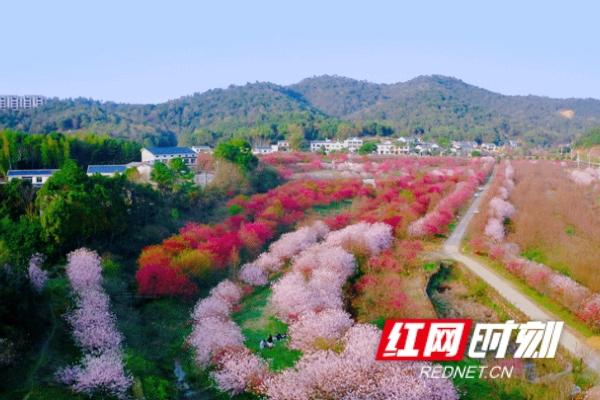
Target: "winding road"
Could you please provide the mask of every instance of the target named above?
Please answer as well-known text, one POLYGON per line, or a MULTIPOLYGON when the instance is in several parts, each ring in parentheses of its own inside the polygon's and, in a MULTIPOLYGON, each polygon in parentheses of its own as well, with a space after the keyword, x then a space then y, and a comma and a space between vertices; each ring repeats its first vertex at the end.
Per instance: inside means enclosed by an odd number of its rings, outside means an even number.
MULTIPOLYGON (((478 210, 482 198, 490 186, 491 178, 462 217, 452 233, 443 246, 443 256, 461 263, 493 288, 510 303, 522 312, 531 320, 561 320, 540 306, 518 290, 511 282, 477 260, 460 252, 460 245, 471 220, 478 210)), ((600 353, 586 343, 586 338, 570 327, 565 323, 561 337, 560 344, 574 356, 583 360, 589 368, 600 374, 600 353)))

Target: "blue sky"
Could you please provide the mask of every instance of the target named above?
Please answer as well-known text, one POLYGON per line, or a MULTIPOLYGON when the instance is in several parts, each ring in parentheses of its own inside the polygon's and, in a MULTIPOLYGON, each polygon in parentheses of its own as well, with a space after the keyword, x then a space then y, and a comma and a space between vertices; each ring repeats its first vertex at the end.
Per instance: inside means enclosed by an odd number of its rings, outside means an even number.
POLYGON ((597 28, 600 3, 577 1, 444 1, 284 1, 191 1, 173 0, 35 1, 3 1, 0 7, 2 34, 0 72, 0 93, 19 94, 33 93, 61 97, 84 97, 127 102, 158 102, 212 88, 257 81, 288 84, 313 75, 334 74, 387 83, 402 81, 424 74, 442 74, 458 77, 469 83, 506 94, 536 94, 557 97, 600 97, 600 34, 597 28))

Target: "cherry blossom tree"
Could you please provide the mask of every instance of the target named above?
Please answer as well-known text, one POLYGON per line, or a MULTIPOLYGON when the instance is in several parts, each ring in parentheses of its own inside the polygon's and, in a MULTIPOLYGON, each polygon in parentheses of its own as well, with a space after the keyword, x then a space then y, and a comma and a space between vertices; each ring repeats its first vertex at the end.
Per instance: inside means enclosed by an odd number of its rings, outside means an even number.
POLYGON ((127 398, 127 393, 132 384, 132 378, 125 372, 122 361, 122 355, 118 352, 109 352, 98 355, 93 355, 89 354, 85 355, 80 365, 66 368, 57 372, 57 379, 61 382, 70 386, 76 392, 83 393, 89 395, 97 393, 105 393, 120 398, 127 398))
POLYGON ((40 268, 45 260, 41 254, 34 254, 31 258, 29 262, 28 273, 28 277, 33 288, 39 293, 42 291, 48 279, 48 272, 40 268))
POLYGON ((374 356, 381 334, 379 330, 372 325, 356 324, 347 331, 342 341, 344 350, 339 354, 330 350, 320 351, 304 355, 293 369, 287 369, 266 379, 261 389, 268 398, 277 400, 282 399, 343 398, 347 399, 428 399, 451 400, 457 399, 458 395, 451 382, 445 379, 432 380, 420 377, 419 370, 426 363, 389 363, 376 361, 374 356))
POLYGON ((484 230, 485 235, 497 242, 502 242, 505 234, 504 230, 504 226, 500 219, 496 218, 490 218, 487 223, 484 230))
POLYGON ((335 309, 326 309, 318 313, 310 311, 301 315, 298 320, 292 323, 289 328, 289 335, 291 339, 289 346, 306 352, 317 350, 317 340, 323 340, 328 343, 332 343, 336 341, 343 335, 346 330, 352 326, 353 322, 349 314, 343 310, 335 309))
POLYGON ((219 357, 216 363, 217 370, 211 373, 212 378, 216 381, 220 389, 232 395, 239 394, 245 391, 256 391, 264 381, 268 375, 268 368, 266 362, 252 353, 246 347, 233 347, 225 350, 219 357))
POLYGON ((68 256, 67 275, 75 296, 76 308, 65 317, 72 327, 72 333, 76 343, 80 346, 83 352, 83 358, 80 364, 66 368, 58 372, 57 376, 59 380, 69 385, 74 391, 89 394, 96 392, 106 392, 118 397, 125 397, 127 391, 132 383, 132 379, 124 370, 122 359, 122 337, 116 326, 116 319, 110 310, 110 299, 102 289, 101 260, 97 253, 87 249, 83 248, 71 252, 68 256))
POLYGON ((209 296, 199 301, 194 308, 192 316, 195 321, 198 321, 204 318, 211 317, 215 317, 228 318, 231 312, 232 308, 231 304, 227 301, 221 297, 215 296, 209 296))
POLYGON ((268 282, 268 274, 267 270, 256 263, 247 263, 242 266, 239 274, 239 278, 243 281, 253 286, 257 286, 266 285, 268 282))
POLYGON ((210 291, 210 295, 221 299, 231 305, 237 304, 240 300, 242 296, 242 291, 238 285, 229 280, 225 280, 221 282, 210 291))
POLYGON ((499 197, 494 197, 490 202, 489 207, 490 205, 490 213, 498 219, 503 220, 510 217, 514 214, 515 210, 514 206, 510 203, 504 200, 499 197))
POLYGON ((220 351, 232 346, 238 347, 243 345, 244 338, 238 326, 232 320, 215 317, 206 317, 195 322, 192 332, 186 341, 194 348, 196 362, 201 366, 207 366, 215 355, 220 351))

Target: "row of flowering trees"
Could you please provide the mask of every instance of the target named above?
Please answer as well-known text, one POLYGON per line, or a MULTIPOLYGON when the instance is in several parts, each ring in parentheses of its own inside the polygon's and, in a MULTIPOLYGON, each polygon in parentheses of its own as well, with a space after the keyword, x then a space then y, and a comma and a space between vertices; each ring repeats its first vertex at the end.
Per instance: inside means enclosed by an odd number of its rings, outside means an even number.
POLYGON ((452 159, 430 159, 401 158, 385 160, 381 163, 363 160, 364 168, 369 171, 382 171, 386 177, 377 181, 375 187, 363 185, 359 179, 303 180, 290 182, 266 193, 252 196, 239 196, 228 202, 227 206, 231 216, 222 223, 211 226, 191 223, 182 228, 178 234, 165 240, 160 244, 145 248, 138 260, 139 268, 136 277, 140 294, 151 297, 176 295, 191 296, 198 290, 194 280, 212 270, 238 264, 240 260, 255 257, 268 241, 301 219, 308 208, 333 202, 358 197, 362 199, 351 212, 329 217, 325 221, 332 229, 339 229, 354 220, 362 220, 370 223, 381 221, 393 226, 396 236, 405 235, 407 225, 437 205, 419 225, 425 226, 428 232, 444 232, 456 208, 470 195, 475 184, 483 179, 491 167, 490 160, 483 159, 471 161, 467 168, 464 161, 452 159))
MULTIPOLYGON (((485 179, 492 169, 494 164, 494 160, 490 158, 486 158, 478 171, 473 171, 470 177, 465 181, 459 182, 454 189, 452 193, 445 197, 438 203, 436 207, 421 218, 411 224, 408 228, 409 235, 413 237, 427 237, 443 233, 453 219, 455 214, 464 203, 473 196, 476 189, 485 179)), ((437 174, 445 175, 441 171, 437 174)))
MULTIPOLYGON (((456 164, 441 166, 434 164, 422 171, 411 160, 390 161, 396 169, 390 171, 372 187, 363 187, 351 210, 325 218, 325 224, 317 222, 284 235, 253 261, 243 264, 238 277, 245 284, 256 286, 268 284, 271 278, 283 270, 285 274, 272 284, 270 308, 275 315, 289 325, 290 347, 302 350, 304 355, 295 368, 276 374, 269 372, 266 363, 243 346, 243 339, 239 329, 231 319, 230 314, 237 304, 224 301, 214 294, 199 302, 194 313, 194 330, 188 342, 193 346, 199 366, 214 365, 212 376, 222 389, 231 393, 249 391, 275 399, 298 398, 329 398, 365 396, 375 398, 418 398, 422 397, 457 398, 450 381, 425 382, 413 376, 415 365, 404 364, 401 368, 374 362, 374 350, 379 338, 379 331, 371 325, 355 324, 343 307, 342 287, 349 277, 357 272, 357 259, 362 259, 361 276, 355 287, 358 295, 388 310, 406 306, 405 297, 392 277, 401 278, 399 273, 417 263, 419 254, 423 248, 420 241, 407 239, 406 228, 410 223, 451 196, 450 204, 466 201, 452 196, 459 184, 464 181, 481 182, 492 167, 488 160, 478 160, 469 168, 456 164), (353 348, 355 344, 365 351, 364 358, 357 366, 353 348), (352 382, 340 383, 346 373, 352 373, 352 382), (388 384, 382 376, 390 374, 398 378, 388 384), (393 241, 394 236, 405 240, 393 241)), ((231 201, 245 211, 248 203, 231 201)), ((238 285, 238 293, 244 293, 242 287, 238 285)))
MULTIPOLYGON (((374 356, 381 332, 372 325, 355 323, 343 308, 342 285, 356 269, 355 255, 369 258, 381 253, 393 245, 392 227, 383 223, 372 224, 361 222, 327 234, 322 241, 318 243, 318 235, 326 232, 319 223, 286 235, 271 245, 270 249, 259 258, 277 260, 266 264, 281 266, 281 260, 289 260, 291 266, 280 279, 273 283, 270 305, 275 314, 289 324, 290 347, 302 350, 304 354, 295 367, 278 373, 270 373, 265 362, 243 346, 243 338, 239 329, 230 318, 230 312, 242 295, 242 289, 229 281, 224 281, 214 289, 209 296, 198 303, 193 313, 194 329, 188 341, 194 348, 200 366, 214 365, 212 375, 221 389, 233 394, 248 391, 273 399, 348 398, 397 398, 414 399, 423 398, 456 399, 457 394, 450 381, 444 379, 431 381, 420 378, 417 373, 420 364, 376 362, 374 356)), ((246 274, 243 267, 240 276, 246 274)))
POLYGON ((239 276, 241 280, 253 286, 258 286, 267 284, 269 274, 278 272, 289 259, 324 237, 329 231, 328 226, 320 221, 316 221, 313 225, 300 228, 295 231, 284 234, 276 241, 271 244, 268 251, 261 254, 255 261, 244 264, 241 269, 239 276))
POLYGON ((74 310, 67 315, 67 320, 72 328, 72 334, 83 355, 81 362, 77 365, 64 368, 57 373, 57 378, 62 382, 70 386, 74 391, 87 394, 102 393, 124 398, 132 383, 132 378, 124 369, 122 358, 122 337, 116 326, 116 318, 110 310, 110 301, 108 296, 102 288, 101 262, 100 258, 96 252, 81 248, 69 254, 66 272, 74 294, 76 306, 74 310))
POLYGON ((254 256, 278 233, 287 229, 302 218, 305 210, 311 207, 352 198, 358 195, 363 190, 360 180, 345 180, 317 181, 303 180, 288 183, 266 193, 254 195, 250 197, 239 196, 231 200, 227 205, 231 215, 225 222, 213 226, 190 223, 183 227, 178 234, 164 240, 161 244, 147 247, 142 252, 138 260, 139 268, 136 275, 140 294, 147 296, 192 295, 198 290, 192 278, 201 277, 209 271, 239 264, 240 258, 254 256))
POLYGON ((492 258, 501 262, 507 270, 521 279, 534 289, 551 297, 570 310, 587 323, 596 328, 600 328, 600 294, 594 293, 583 285, 543 264, 526 259, 520 256, 520 251, 517 244, 506 241, 506 223, 517 210, 509 201, 510 194, 515 186, 514 179, 514 167, 507 161, 497 174, 496 179, 500 184, 496 191, 496 195, 489 201, 487 213, 488 218, 484 230, 485 240, 473 239, 471 244, 475 252, 482 254, 486 253, 492 258))

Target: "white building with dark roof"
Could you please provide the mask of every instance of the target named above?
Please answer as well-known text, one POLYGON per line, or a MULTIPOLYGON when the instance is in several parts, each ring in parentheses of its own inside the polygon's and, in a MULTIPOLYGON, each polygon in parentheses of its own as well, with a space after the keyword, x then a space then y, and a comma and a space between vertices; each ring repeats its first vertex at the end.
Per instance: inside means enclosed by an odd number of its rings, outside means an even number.
POLYGON ((7 176, 8 180, 11 181, 15 179, 20 179, 31 182, 34 186, 40 186, 44 184, 58 169, 39 169, 17 170, 12 170, 12 169, 8 171, 7 176))
POLYGON ((122 174, 128 169, 127 165, 88 165, 87 170, 87 175, 91 175, 98 174, 105 176, 113 176, 117 174, 122 174))
POLYGON ((192 148, 186 147, 150 147, 148 148, 142 148, 141 153, 141 159, 143 163, 153 164, 158 161, 159 162, 167 163, 173 159, 180 158, 188 165, 194 165, 197 160, 197 153, 192 148))

